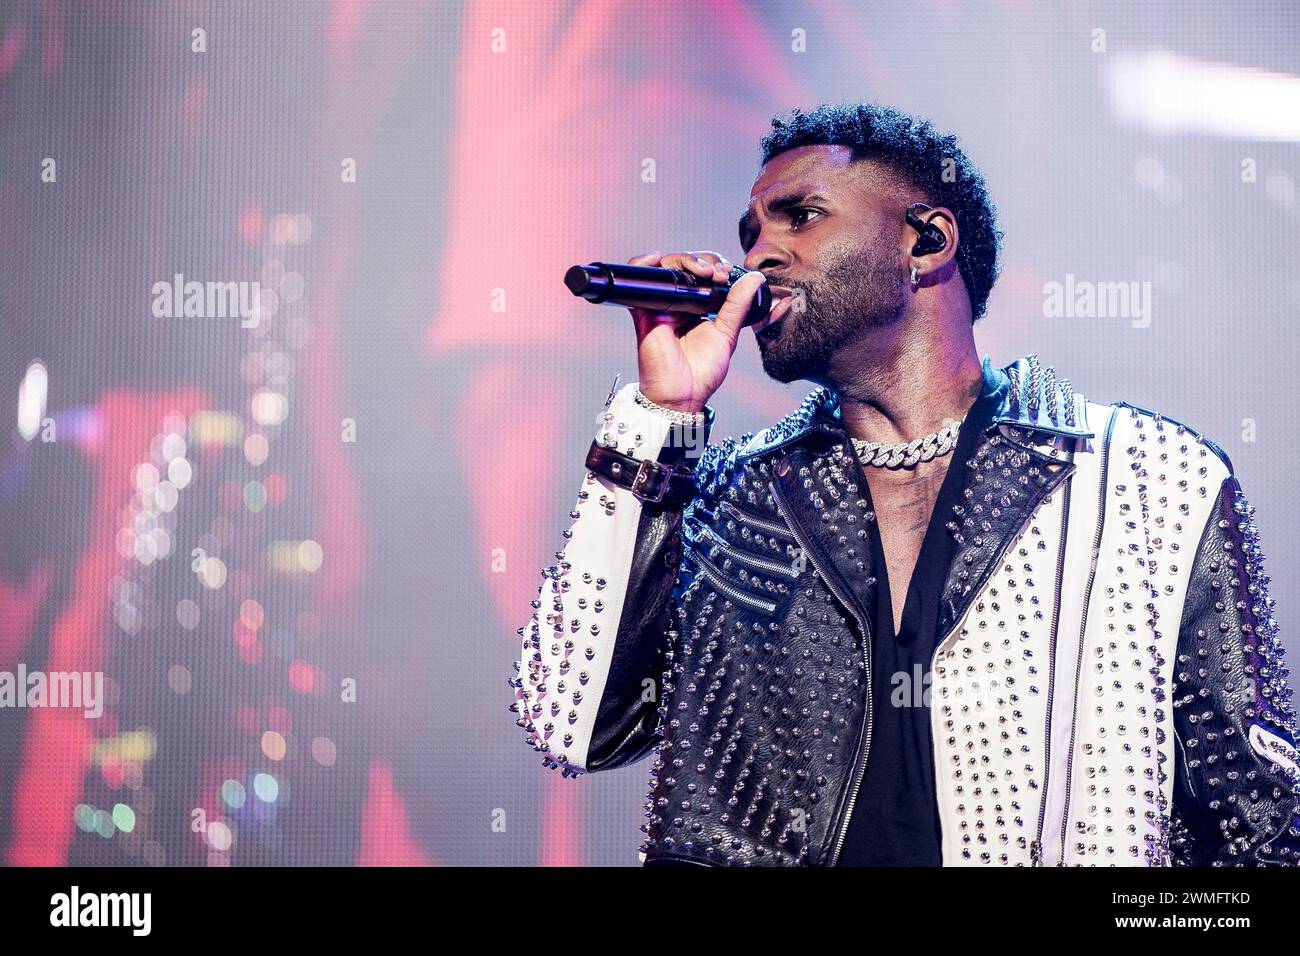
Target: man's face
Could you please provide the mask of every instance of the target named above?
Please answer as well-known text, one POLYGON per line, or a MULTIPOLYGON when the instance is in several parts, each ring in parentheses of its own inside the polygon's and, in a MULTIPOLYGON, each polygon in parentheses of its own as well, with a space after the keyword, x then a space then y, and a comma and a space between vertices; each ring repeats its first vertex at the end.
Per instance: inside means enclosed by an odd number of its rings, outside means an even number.
POLYGON ((904 201, 892 176, 870 160, 850 163, 851 149, 843 146, 807 146, 783 152, 766 164, 751 191, 750 202, 739 226, 745 268, 766 273, 769 284, 795 292, 789 304, 779 309, 774 303, 774 319, 755 332, 766 374, 780 382, 822 378, 831 354, 900 320, 907 303, 907 253, 904 243, 904 201))

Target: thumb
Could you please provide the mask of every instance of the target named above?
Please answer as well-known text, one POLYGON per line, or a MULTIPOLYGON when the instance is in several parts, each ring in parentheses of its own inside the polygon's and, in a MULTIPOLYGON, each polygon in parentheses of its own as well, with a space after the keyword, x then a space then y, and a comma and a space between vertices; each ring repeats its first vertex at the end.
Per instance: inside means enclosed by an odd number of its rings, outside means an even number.
POLYGON ((715 320, 715 326, 726 336, 733 347, 739 336, 742 325, 749 312, 751 306, 757 292, 766 282, 766 278, 761 272, 749 271, 732 286, 715 320))

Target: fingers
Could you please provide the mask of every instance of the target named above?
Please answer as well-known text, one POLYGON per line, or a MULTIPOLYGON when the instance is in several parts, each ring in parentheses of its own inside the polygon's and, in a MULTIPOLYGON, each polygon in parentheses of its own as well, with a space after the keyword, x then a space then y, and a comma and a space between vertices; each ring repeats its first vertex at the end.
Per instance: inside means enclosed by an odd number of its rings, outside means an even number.
MULTIPOLYGON (((705 280, 718 284, 728 283, 733 265, 725 256, 709 250, 665 254, 658 250, 635 256, 628 260, 629 265, 664 268, 687 272, 705 280)), ((638 336, 642 337, 654 327, 667 321, 678 331, 697 325, 701 320, 699 316, 682 313, 659 313, 633 308, 632 313, 638 336)), ((738 321, 743 321, 748 306, 741 310, 738 321)))
POLYGON ((685 271, 705 279, 718 283, 728 282, 733 265, 726 257, 710 250, 690 252, 676 252, 665 255, 658 251, 646 253, 628 260, 628 264, 633 265, 655 267, 685 271))
POLYGON ((733 344, 737 339, 756 293, 766 282, 766 277, 760 272, 750 271, 740 278, 730 290, 724 303, 718 313, 715 326, 726 335, 733 344))
POLYGON ((694 262, 700 267, 696 274, 709 279, 715 283, 725 283, 729 281, 732 265, 726 258, 715 252, 706 250, 682 254, 687 257, 694 256, 694 262))

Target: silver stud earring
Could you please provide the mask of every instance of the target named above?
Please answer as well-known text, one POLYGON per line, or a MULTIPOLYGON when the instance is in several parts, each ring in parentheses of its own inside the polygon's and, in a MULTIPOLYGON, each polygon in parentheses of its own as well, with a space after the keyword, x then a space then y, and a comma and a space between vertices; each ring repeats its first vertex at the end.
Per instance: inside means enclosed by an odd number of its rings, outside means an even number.
POLYGON ((916 266, 912 266, 910 276, 912 287, 915 289, 918 285, 918 271, 916 266))

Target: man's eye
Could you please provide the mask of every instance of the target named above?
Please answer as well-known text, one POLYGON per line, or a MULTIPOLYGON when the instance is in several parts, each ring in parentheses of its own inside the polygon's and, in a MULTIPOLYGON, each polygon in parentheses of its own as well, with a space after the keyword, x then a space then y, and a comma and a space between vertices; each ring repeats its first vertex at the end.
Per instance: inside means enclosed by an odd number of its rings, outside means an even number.
POLYGON ((818 210, 806 207, 798 207, 790 211, 790 216, 792 223, 796 226, 803 225, 799 218, 805 214, 811 214, 816 215, 820 214, 818 210))

